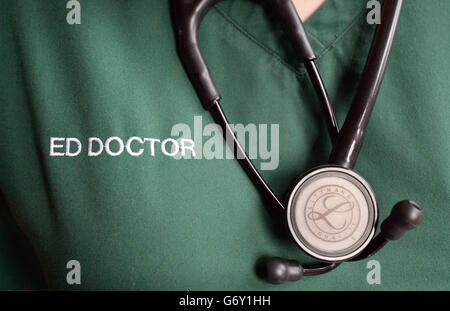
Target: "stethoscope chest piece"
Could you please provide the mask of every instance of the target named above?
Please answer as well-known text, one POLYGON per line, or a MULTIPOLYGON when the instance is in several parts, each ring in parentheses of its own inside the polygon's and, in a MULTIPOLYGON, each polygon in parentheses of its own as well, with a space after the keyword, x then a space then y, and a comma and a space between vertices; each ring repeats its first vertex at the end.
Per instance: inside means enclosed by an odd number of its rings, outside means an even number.
POLYGON ((322 166, 306 173, 294 186, 288 197, 287 208, 287 221, 290 233, 297 244, 304 252, 322 261, 329 262, 339 262, 348 260, 359 254, 371 240, 375 232, 378 215, 377 206, 373 190, 365 180, 353 171, 345 168, 334 166, 322 166))

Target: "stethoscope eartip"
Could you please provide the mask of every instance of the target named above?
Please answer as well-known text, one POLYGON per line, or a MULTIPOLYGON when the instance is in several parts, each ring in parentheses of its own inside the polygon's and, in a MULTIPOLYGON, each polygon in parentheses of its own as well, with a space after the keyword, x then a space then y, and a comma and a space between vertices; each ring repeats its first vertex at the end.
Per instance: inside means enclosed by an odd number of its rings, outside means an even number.
POLYGON ((389 240, 397 240, 401 238, 406 232, 417 227, 421 222, 423 217, 423 213, 421 209, 418 204, 413 201, 409 200, 401 201, 394 205, 389 216, 383 222, 381 226, 381 231, 385 237, 389 240))
POLYGON ((296 281, 300 279, 303 275, 303 269, 302 265, 298 262, 294 260, 289 260, 278 257, 273 257, 266 261, 264 269, 264 276, 267 281, 273 284, 281 284, 287 281, 296 281))

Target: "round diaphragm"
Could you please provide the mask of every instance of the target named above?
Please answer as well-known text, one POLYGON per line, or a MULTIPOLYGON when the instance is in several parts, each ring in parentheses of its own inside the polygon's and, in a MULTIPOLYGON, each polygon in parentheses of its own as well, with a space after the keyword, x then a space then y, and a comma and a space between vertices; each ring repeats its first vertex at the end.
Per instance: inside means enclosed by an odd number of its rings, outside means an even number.
POLYGON ((351 170, 340 167, 326 166, 315 169, 303 176, 293 189, 288 199, 287 210, 288 225, 292 236, 298 245, 303 251, 319 260, 330 262, 338 262, 348 260, 360 253, 367 246, 374 234, 378 216, 376 200, 373 191, 367 182, 360 176, 351 170))

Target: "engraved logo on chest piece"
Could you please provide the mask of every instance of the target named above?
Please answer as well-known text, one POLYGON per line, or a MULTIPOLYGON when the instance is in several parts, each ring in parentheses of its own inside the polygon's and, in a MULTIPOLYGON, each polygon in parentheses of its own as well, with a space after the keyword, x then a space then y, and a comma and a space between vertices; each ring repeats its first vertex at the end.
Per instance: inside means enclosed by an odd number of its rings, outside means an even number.
POLYGON ((352 193, 343 187, 335 185, 328 185, 320 188, 312 193, 306 203, 306 214, 305 212, 306 223, 313 234, 321 240, 329 242, 338 242, 349 238, 356 240, 352 235, 357 228, 360 220, 360 208, 358 203, 352 193))

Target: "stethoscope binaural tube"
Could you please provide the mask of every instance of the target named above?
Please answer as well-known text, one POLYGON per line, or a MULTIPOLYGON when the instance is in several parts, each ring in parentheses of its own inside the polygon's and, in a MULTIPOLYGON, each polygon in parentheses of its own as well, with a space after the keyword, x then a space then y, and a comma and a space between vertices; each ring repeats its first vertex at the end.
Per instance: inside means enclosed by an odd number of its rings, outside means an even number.
MULTIPOLYGON (((314 62, 316 58, 300 18, 291 0, 267 0, 266 2, 277 15, 293 47, 297 58, 304 63, 323 109, 333 147, 328 165, 316 169, 304 175, 292 190, 286 206, 279 200, 251 162, 235 136, 219 103, 221 97, 216 88, 198 45, 198 28, 204 16, 219 0, 172 0, 178 53, 204 108, 209 110, 215 121, 222 128, 224 137, 241 165, 257 187, 265 201, 272 206, 279 216, 287 217, 291 236, 302 250, 322 262, 314 265, 302 265, 295 261, 278 258, 273 258, 266 263, 266 279, 273 284, 297 280, 303 276, 322 274, 333 270, 343 261, 360 260, 372 255, 384 246, 388 241, 400 238, 404 233, 420 224, 422 217, 422 212, 418 205, 411 201, 401 201, 394 206, 390 216, 381 224, 381 232, 373 239, 377 222, 377 207, 373 191, 364 179, 351 170, 354 166, 361 147, 365 131, 383 78, 399 18, 403 0, 384 0, 380 25, 378 25, 356 96, 341 130, 339 130, 326 90, 314 62), (355 205, 363 204, 367 225, 360 230, 357 243, 350 248, 329 252, 311 245, 309 239, 321 240, 309 233, 299 232, 307 226, 298 226, 295 212, 300 201, 297 196, 306 190, 315 182, 320 186, 327 178, 331 180, 340 180, 351 188, 360 189, 353 193, 348 193, 348 197, 354 194, 360 199, 347 203, 355 205)), ((345 192, 347 188, 337 186, 335 190, 345 192)), ((324 240, 316 243, 325 245, 328 241, 324 240)), ((304 208, 306 212, 307 204, 303 202, 304 208)), ((318 214, 312 210, 311 215, 318 214)))
POLYGON ((329 163, 352 169, 353 168, 362 145, 364 134, 380 88, 390 54, 400 15, 402 7, 403 0, 388 0, 383 3, 381 18, 381 23, 377 27, 375 34, 358 89, 352 105, 339 134, 330 156, 329 163))

